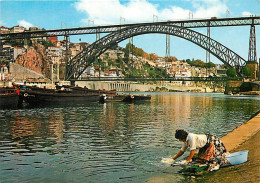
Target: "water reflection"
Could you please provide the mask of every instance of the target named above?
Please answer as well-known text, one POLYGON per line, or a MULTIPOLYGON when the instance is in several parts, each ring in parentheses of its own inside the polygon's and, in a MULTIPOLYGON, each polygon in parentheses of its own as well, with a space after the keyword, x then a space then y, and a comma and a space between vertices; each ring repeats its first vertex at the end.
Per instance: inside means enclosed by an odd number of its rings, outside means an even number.
POLYGON ((160 159, 173 154, 178 151, 181 144, 173 138, 176 128, 183 128, 198 133, 212 133, 222 136, 244 122, 255 112, 259 109, 260 99, 252 97, 237 98, 216 94, 194 94, 186 93, 163 94, 152 95, 152 102, 126 103, 116 103, 94 104, 75 106, 40 108, 6 111, 0 111, 0 162, 1 166, 0 177, 7 182, 29 181, 27 182, 42 181, 62 182, 75 181, 82 182, 87 180, 91 182, 141 182, 149 179, 154 176, 161 176, 166 174, 179 180, 186 180, 185 177, 175 174, 178 170, 160 164, 160 159), (20 176, 14 176, 18 171, 20 176))
POLYGON ((41 151, 51 151, 51 148, 47 148, 54 144, 60 144, 62 141, 64 133, 64 126, 63 113, 59 111, 43 113, 39 111, 35 113, 31 111, 29 113, 25 111, 21 111, 17 110, 18 111, 10 111, 6 112, 6 116, 9 116, 6 121, 1 121, 1 128, 0 134, 1 132, 0 141, 1 141, 0 152, 9 153, 22 153, 26 152, 29 153, 33 153, 41 151), (10 149, 10 151, 6 151, 2 149, 10 149))

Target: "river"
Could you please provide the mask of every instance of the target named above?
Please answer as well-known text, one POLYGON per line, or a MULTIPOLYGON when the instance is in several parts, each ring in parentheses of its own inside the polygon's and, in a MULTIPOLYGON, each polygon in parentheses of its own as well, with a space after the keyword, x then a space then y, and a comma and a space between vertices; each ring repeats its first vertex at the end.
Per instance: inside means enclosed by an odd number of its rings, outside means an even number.
POLYGON ((201 93, 149 93, 153 95, 150 101, 131 103, 114 102, 102 104, 96 103, 73 106, 59 106, 31 108, 27 108, 16 110, 0 110, 0 182, 128 182, 144 182, 160 177, 167 177, 175 182, 185 182, 189 178, 178 174, 178 168, 165 165, 161 163, 162 157, 169 157, 177 152, 182 145, 174 138, 175 130, 181 128, 194 133, 209 133, 223 136, 248 120, 250 116, 260 109, 260 97, 252 96, 228 96, 223 94, 201 93))

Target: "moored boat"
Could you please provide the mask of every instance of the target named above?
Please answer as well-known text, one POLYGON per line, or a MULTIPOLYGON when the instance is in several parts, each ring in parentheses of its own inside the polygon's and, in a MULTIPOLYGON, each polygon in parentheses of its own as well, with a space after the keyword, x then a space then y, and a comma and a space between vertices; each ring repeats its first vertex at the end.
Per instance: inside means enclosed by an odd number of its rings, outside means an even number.
POLYGON ((106 95, 105 93, 105 101, 108 102, 129 102, 140 101, 144 101, 151 100, 151 96, 149 95, 135 95, 131 94, 125 95, 127 94, 122 94, 106 95))
POLYGON ((0 88, 0 109, 8 109, 17 108, 19 99, 19 90, 17 90, 14 88, 0 88))
POLYGON ((49 104, 59 104, 82 103, 95 102, 99 102, 100 100, 100 95, 98 94, 90 94, 86 93, 86 94, 77 93, 61 92, 53 90, 52 92, 50 91, 46 92, 42 91, 26 91, 24 94, 24 101, 32 105, 49 104))
POLYGON ((123 102, 129 102, 140 101, 144 101, 151 100, 151 95, 136 95, 131 94, 127 95, 124 99, 123 102))
POLYGON ((37 106, 38 105, 47 105, 68 104, 79 104, 93 102, 98 102, 102 99, 101 95, 97 92, 90 92, 86 89, 82 88, 82 90, 75 90, 69 87, 63 87, 56 89, 39 88, 39 87, 21 85, 18 87, 22 88, 20 96, 22 96, 23 100, 27 103, 31 105, 37 106))
POLYGON ((85 88, 70 86, 56 86, 56 89, 38 88, 40 87, 31 86, 19 85, 15 84, 16 87, 21 88, 21 93, 20 97, 27 103, 34 105, 38 105, 45 104, 49 105, 56 104, 82 103, 93 102, 102 102, 100 103, 109 102, 129 102, 145 100, 150 100, 152 96, 148 95, 143 95, 121 94, 117 94, 116 90, 96 90, 85 88))

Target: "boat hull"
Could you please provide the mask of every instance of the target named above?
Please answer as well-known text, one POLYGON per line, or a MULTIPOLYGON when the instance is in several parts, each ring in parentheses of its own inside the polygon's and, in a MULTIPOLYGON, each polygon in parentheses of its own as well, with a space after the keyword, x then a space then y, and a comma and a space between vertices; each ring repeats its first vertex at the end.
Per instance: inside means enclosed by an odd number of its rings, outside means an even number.
POLYGON ((110 96, 108 95, 105 100, 107 102, 129 102, 140 101, 144 101, 151 100, 151 96, 149 95, 150 96, 146 95, 110 95, 110 96))
POLYGON ((79 104, 93 102, 99 102, 100 98, 100 95, 96 94, 84 94, 64 93, 50 93, 38 92, 30 91, 32 92, 28 92, 24 93, 24 101, 32 105, 51 104, 49 105, 56 104, 79 104))
POLYGON ((19 96, 15 93, 11 93, 6 94, 0 94, 0 109, 8 109, 17 108, 18 104, 19 96))

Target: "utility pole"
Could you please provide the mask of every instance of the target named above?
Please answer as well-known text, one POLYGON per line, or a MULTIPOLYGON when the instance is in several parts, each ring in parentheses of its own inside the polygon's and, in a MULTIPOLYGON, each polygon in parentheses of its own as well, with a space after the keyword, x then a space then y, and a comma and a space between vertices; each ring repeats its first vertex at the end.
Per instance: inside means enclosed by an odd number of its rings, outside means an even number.
POLYGON ((95 26, 94 25, 94 20, 88 20, 88 26, 95 26), (92 25, 91 24, 92 22, 92 25))
POLYGON ((189 19, 193 19, 193 12, 189 11, 189 19))
POLYGON ((129 40, 129 57, 127 58, 129 58, 128 62, 128 66, 129 74, 130 76, 130 60, 131 62, 130 56, 131 50, 132 48, 132 60, 133 58, 133 37, 130 37, 129 40))
POLYGON ((158 22, 158 16, 157 15, 153 15, 153 22, 158 22))
POLYGON ((53 78, 54 80, 53 73, 53 63, 50 64, 51 76, 51 87, 53 87, 53 78))
POLYGON ((68 60, 68 56, 69 42, 69 37, 66 31, 65 33, 65 37, 64 35, 65 39, 65 44, 66 42, 65 47, 65 76, 68 76, 69 73, 68 72, 70 68, 69 69, 68 60))
MULTIPOLYGON (((99 77, 100 79, 101 69, 100 71, 101 67, 100 69, 101 65, 100 60, 98 57, 97 59, 95 54, 95 61, 98 60, 99 68, 99 77)), ((98 33, 98 29, 95 31, 97 31, 96 34, 96 42, 97 44, 97 42, 100 38, 100 33, 98 33)), ((97 49, 96 45, 97 47, 97 45, 96 43, 95 45, 95 49, 97 49)))
MULTIPOLYGON (((69 64, 68 66, 68 52, 69 46, 68 41, 69 43, 69 37, 66 31, 65 34, 64 38, 65 42, 65 78, 63 79, 66 79, 66 75, 67 77, 69 73, 68 73, 70 68, 68 68, 69 64)), ((61 29, 62 29, 64 28, 62 27, 67 28, 67 23, 61 21, 61 29)), ((59 72, 59 64, 57 67, 57 72, 59 72)), ((59 79, 59 74, 58 76, 58 81, 59 79)))
POLYGON ((60 78, 59 75, 59 70, 60 60, 58 60, 56 71, 57 77, 57 81, 61 80, 58 78, 60 78))
POLYGON ((230 16, 230 12, 228 8, 226 11, 226 17, 229 18, 230 16))
POLYGON ((166 53, 165 57, 167 61, 168 62, 170 55, 170 35, 168 34, 166 34, 166 53))
POLYGON ((125 18, 121 17, 120 18, 120 25, 126 24, 125 23, 125 18))
POLYGON ((67 23, 61 21, 61 30, 63 27, 64 24, 64 28, 67 28, 67 23))
MULTIPOLYGON (((210 62, 210 53, 207 49, 206 52, 206 77, 208 77, 208 66, 210 62)), ((207 29, 207 37, 208 39, 207 40, 208 44, 208 48, 210 51, 210 26, 208 26, 207 29)))

